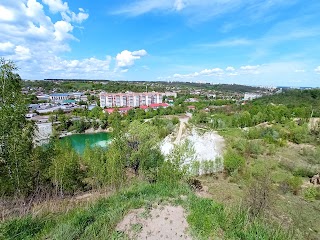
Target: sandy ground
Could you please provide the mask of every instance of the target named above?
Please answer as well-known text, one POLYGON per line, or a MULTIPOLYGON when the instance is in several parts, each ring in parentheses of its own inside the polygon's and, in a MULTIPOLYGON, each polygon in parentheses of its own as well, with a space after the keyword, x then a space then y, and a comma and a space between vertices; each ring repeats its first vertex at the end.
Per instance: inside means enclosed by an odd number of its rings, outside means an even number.
POLYGON ((141 209, 132 210, 129 214, 127 214, 123 220, 117 225, 116 230, 121 231, 127 234, 130 239, 146 239, 150 240, 167 239, 192 239, 188 233, 188 224, 186 220, 185 215, 184 209, 180 206, 157 206, 157 208, 152 208, 151 210, 141 209))

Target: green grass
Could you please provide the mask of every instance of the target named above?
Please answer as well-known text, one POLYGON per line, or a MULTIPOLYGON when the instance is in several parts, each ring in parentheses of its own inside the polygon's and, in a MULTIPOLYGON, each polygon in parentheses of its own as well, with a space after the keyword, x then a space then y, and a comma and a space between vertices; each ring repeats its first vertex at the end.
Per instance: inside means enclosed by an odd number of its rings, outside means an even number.
POLYGON ((179 204, 183 206, 188 212, 188 220, 192 234, 197 239, 207 239, 211 237, 218 237, 222 239, 289 239, 289 236, 271 225, 265 224, 261 220, 249 221, 248 216, 245 212, 236 210, 230 211, 226 210, 222 204, 215 203, 213 200, 196 197, 189 187, 183 184, 168 185, 159 183, 155 184, 141 183, 124 190, 108 198, 101 199, 96 203, 86 208, 77 208, 65 214, 52 214, 35 217, 29 216, 4 222, 0 226, 0 239, 61 239, 65 240, 78 239, 126 239, 127 237, 124 233, 115 231, 116 226, 130 210, 149 206, 155 203, 161 204, 170 203, 174 205, 179 204), (180 198, 182 195, 187 197, 185 201, 180 198))
POLYGON ((0 239, 42 239, 46 238, 53 239, 62 239, 66 240, 73 239, 108 239, 117 235, 114 231, 117 224, 129 210, 139 208, 156 201, 166 201, 169 199, 177 198, 181 195, 187 195, 191 193, 187 186, 181 185, 155 184, 140 183, 122 191, 106 199, 102 199, 96 203, 86 208, 77 208, 65 214, 48 215, 36 217, 28 216, 22 218, 4 222, 0 226, 0 239))
POLYGON ((243 209, 234 207, 229 209, 224 207, 222 204, 218 204, 210 199, 200 198, 194 196, 189 199, 189 211, 190 213, 187 219, 192 229, 196 239, 250 239, 254 240, 259 239, 291 239, 292 235, 288 232, 283 231, 278 225, 266 222, 262 219, 259 218, 255 219, 250 219, 247 211, 243 209))

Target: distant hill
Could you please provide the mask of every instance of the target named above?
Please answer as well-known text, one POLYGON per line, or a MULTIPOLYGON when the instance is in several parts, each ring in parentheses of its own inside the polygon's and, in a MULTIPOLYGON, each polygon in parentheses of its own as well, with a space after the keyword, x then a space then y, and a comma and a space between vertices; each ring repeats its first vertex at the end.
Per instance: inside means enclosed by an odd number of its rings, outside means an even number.
POLYGON ((248 86, 244 85, 232 84, 216 84, 218 85, 213 85, 214 88, 219 91, 240 92, 239 93, 251 92, 255 92, 263 89, 259 87, 248 86))
POLYGON ((267 96, 254 100, 253 102, 257 104, 266 104, 270 103, 277 104, 283 104, 287 106, 296 107, 303 107, 303 106, 307 107, 311 105, 314 108, 320 108, 320 89, 313 89, 309 90, 287 90, 282 93, 273 95, 271 96, 267 96))

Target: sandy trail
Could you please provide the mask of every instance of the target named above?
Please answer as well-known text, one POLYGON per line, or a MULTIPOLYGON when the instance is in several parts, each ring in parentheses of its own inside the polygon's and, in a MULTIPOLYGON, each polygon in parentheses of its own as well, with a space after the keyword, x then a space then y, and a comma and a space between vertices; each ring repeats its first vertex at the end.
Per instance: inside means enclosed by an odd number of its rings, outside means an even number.
POLYGON ((117 226, 115 230, 123 232, 131 239, 146 239, 150 240, 167 239, 183 239, 190 240, 192 239, 188 233, 188 224, 186 220, 185 213, 184 209, 180 206, 161 206, 161 205, 149 210, 143 209, 139 209, 133 210, 128 214, 124 218, 117 226))
POLYGON ((179 118, 180 122, 179 130, 177 136, 176 141, 175 139, 174 144, 179 144, 181 141, 182 134, 186 124, 189 120, 189 117, 185 117, 183 118, 179 118))

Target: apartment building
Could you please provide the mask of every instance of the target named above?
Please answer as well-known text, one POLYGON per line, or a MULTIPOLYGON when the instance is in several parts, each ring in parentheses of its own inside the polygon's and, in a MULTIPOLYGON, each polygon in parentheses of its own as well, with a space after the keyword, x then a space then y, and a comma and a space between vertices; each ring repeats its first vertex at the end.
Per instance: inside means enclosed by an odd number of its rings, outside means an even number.
POLYGON ((162 103, 162 99, 165 93, 153 92, 135 93, 131 92, 123 93, 109 93, 103 92, 101 93, 100 94, 100 107, 105 108, 105 107, 109 108, 116 107, 133 107, 148 106, 152 104, 155 104, 162 103))

